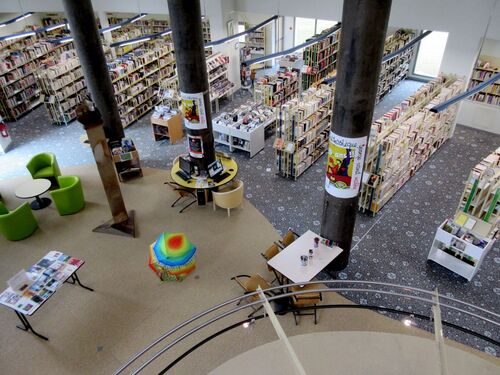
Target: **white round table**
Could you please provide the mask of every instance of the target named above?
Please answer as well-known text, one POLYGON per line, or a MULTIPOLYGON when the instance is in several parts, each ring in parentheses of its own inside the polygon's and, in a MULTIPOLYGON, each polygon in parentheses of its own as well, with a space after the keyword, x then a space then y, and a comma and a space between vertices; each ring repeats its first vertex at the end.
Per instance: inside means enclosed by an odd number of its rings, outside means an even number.
POLYGON ((35 179, 24 183, 16 189, 15 194, 17 198, 24 199, 29 199, 34 197, 36 199, 30 203, 31 209, 36 210, 43 209, 51 204, 51 200, 48 198, 40 198, 39 196, 44 193, 48 191, 51 185, 50 180, 46 179, 35 179))

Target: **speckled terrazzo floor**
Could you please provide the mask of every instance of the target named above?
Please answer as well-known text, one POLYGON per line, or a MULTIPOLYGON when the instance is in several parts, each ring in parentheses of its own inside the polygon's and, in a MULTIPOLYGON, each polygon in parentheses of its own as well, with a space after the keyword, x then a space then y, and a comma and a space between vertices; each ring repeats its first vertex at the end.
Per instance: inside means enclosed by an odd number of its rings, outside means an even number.
MULTIPOLYGON (((454 213, 463 188, 463 184, 471 168, 480 160, 500 145, 500 136, 457 125, 455 136, 444 145, 394 197, 375 218, 360 213, 357 218, 351 262, 348 268, 335 276, 341 279, 360 279, 389 282, 427 289, 438 288, 440 292, 496 312, 500 311, 498 273, 500 261, 500 248, 497 244, 486 258, 477 276, 470 283, 438 265, 426 263, 426 259, 437 225, 454 213)), ((300 234, 308 229, 319 231, 323 194, 324 175, 326 155, 295 182, 275 176, 273 144, 272 137, 267 140, 265 149, 251 159, 243 152, 234 154, 240 166, 239 176, 246 184, 246 196, 281 233, 291 226, 300 234)), ((14 142, 9 153, 0 156, 0 180, 27 173, 25 165, 32 155, 44 151, 54 151, 61 167, 92 163, 93 159, 89 148, 82 145, 78 139, 85 133, 76 121, 65 127, 50 126, 44 107, 40 107, 17 122, 8 125, 14 142)), ((148 167, 169 168, 174 157, 187 149, 185 142, 175 145, 153 143, 148 115, 126 129, 126 136, 133 138, 139 150, 142 162, 148 167)), ((374 118, 378 117, 415 91, 423 83, 405 80, 377 106, 374 118)), ((368 296, 348 294, 357 303, 391 306, 403 306, 408 305, 383 295, 368 296)), ((485 342, 471 339, 460 333, 447 330, 447 334, 456 339, 495 355, 500 355, 500 350, 485 342)), ((445 316, 451 320, 459 319, 461 323, 499 341, 499 332, 463 316, 445 316)), ((241 96, 236 94, 232 102, 221 103, 221 109, 235 106, 249 98, 248 94, 241 96)), ((422 313, 430 314, 427 308, 421 307, 422 313)))

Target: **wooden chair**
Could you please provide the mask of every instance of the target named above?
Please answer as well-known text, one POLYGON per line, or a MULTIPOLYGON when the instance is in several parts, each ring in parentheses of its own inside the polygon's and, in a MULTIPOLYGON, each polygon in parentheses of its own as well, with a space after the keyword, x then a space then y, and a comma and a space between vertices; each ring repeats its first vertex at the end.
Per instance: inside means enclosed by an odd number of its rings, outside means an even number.
POLYGON ((187 203, 179 212, 179 213, 183 213, 182 212, 193 204, 197 202, 197 198, 194 189, 191 189, 183 187, 175 183, 175 182, 168 181, 163 184, 165 184, 169 185, 179 196, 171 205, 171 207, 173 207, 182 199, 187 197, 191 197, 194 198, 187 203))
MULTIPOLYGON (((230 279, 233 280, 244 290, 244 294, 254 293, 260 285, 260 289, 267 289, 271 287, 268 281, 267 281, 259 274, 251 275, 238 275, 230 279)), ((254 302, 260 300, 258 293, 247 298, 248 302, 254 302)), ((255 306, 251 306, 253 310, 253 312, 247 316, 250 318, 263 307, 262 305, 257 308, 255 306)), ((265 292, 266 296, 273 296, 273 293, 265 292)), ((240 300, 237 305, 239 305, 243 299, 240 300)))
MULTIPOLYGON (((317 310, 316 305, 322 301, 322 293, 318 292, 311 292, 309 293, 305 293, 292 296, 291 303, 292 308, 309 308, 313 310, 313 312, 309 312, 295 311, 293 312, 295 323, 298 326, 298 317, 304 315, 314 315, 314 324, 317 325, 317 310)), ((294 286, 289 289, 293 292, 318 289, 321 288, 321 284, 310 284, 302 286, 294 286)))
POLYGON ((285 248, 286 247, 288 246, 296 240, 299 236, 299 235, 290 228, 289 228, 288 232, 284 235, 281 241, 281 242, 285 248))
MULTIPOLYGON (((275 243, 269 247, 264 253, 261 253, 261 255, 266 261, 267 262, 279 253, 281 249, 279 245, 280 244, 275 243)), ((270 283, 273 284, 275 280, 276 281, 281 285, 283 284, 285 277, 278 271, 274 269, 274 268, 267 264, 267 268, 269 272, 273 272, 274 276, 275 274, 275 279, 270 283)))

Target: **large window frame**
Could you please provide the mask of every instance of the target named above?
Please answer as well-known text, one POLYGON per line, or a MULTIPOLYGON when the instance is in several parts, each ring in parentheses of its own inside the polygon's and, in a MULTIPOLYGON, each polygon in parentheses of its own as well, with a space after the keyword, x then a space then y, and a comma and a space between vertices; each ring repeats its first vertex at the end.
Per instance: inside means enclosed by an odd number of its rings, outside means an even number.
POLYGON ((312 34, 306 38, 306 40, 315 35, 319 33, 327 28, 332 26, 339 22, 337 21, 333 21, 322 19, 313 18, 301 17, 294 17, 294 28, 293 41, 293 45, 296 46, 298 45, 297 40, 297 20, 298 18, 303 19, 314 20, 314 30, 312 34), (333 24, 330 26, 325 27, 321 30, 318 30, 318 21, 325 23, 331 22, 333 24))
MULTIPOLYGON (((427 81, 431 80, 435 78, 439 75, 441 68, 441 66, 444 55, 448 41, 449 33, 445 32, 447 35, 447 39, 445 45, 444 44, 443 54, 441 57, 440 67, 436 76, 422 74, 415 71, 416 69, 417 61, 419 54, 421 51, 421 44, 424 39, 425 41, 425 38, 417 44, 415 54, 411 61, 409 69, 410 73, 410 78, 418 80, 427 81)), ((420 34, 424 33, 427 30, 421 30, 420 34)))

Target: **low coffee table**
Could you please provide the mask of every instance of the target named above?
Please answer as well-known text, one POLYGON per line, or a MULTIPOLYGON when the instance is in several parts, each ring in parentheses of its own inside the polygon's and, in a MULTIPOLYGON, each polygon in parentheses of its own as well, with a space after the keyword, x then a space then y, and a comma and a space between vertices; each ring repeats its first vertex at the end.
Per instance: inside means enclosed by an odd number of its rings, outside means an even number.
POLYGON ((37 210, 42 209, 50 205, 52 201, 48 198, 41 198, 39 197, 50 189, 51 183, 48 179, 34 179, 27 182, 18 187, 15 192, 16 197, 23 199, 27 199, 34 198, 36 199, 29 204, 33 210, 37 210))

